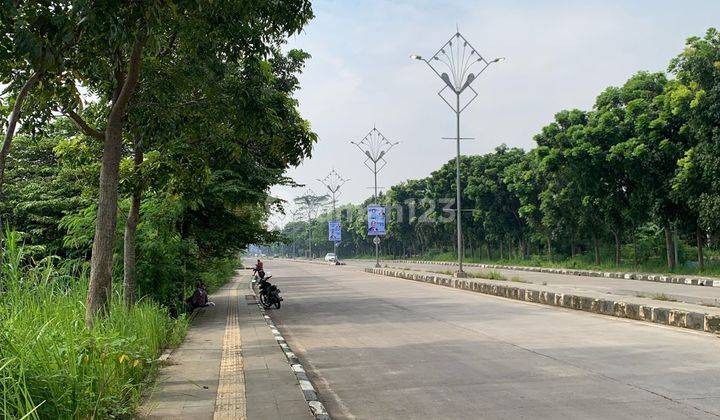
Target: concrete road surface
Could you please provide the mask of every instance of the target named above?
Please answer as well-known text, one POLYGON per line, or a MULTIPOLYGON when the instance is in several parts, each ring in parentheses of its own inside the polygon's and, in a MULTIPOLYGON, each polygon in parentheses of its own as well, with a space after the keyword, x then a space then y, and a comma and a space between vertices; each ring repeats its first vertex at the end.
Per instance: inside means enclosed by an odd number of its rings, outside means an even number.
POLYGON ((265 265, 284 294, 283 306, 272 315, 292 349, 300 356, 332 418, 389 419, 639 419, 720 418, 720 340, 713 335, 505 299, 421 283, 364 273, 357 267, 326 266, 269 259, 265 265))

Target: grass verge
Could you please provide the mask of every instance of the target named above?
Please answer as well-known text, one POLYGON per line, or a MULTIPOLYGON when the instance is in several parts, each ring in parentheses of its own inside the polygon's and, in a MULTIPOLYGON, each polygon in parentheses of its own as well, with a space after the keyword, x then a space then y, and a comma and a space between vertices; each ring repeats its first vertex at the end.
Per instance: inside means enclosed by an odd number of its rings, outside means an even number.
POLYGON ((176 346, 181 342, 188 327, 187 317, 171 319, 164 308, 149 300, 142 300, 129 309, 125 306, 117 293, 112 296, 109 314, 98 319, 92 332, 86 329, 84 319, 87 278, 83 272, 72 275, 63 274, 56 269, 51 258, 34 265, 25 264, 23 249, 14 233, 8 233, 4 241, 3 258, 0 268, 0 418, 54 418, 58 419, 132 417, 142 390, 157 368, 156 358, 164 348, 176 346))

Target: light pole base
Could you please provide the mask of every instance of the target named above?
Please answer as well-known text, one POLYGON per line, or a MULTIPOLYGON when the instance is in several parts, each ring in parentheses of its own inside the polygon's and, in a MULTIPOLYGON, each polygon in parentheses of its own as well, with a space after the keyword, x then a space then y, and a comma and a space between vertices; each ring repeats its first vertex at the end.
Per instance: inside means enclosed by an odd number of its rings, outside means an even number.
POLYGON ((468 276, 468 274, 464 271, 457 271, 453 273, 453 277, 458 278, 467 278, 468 276))

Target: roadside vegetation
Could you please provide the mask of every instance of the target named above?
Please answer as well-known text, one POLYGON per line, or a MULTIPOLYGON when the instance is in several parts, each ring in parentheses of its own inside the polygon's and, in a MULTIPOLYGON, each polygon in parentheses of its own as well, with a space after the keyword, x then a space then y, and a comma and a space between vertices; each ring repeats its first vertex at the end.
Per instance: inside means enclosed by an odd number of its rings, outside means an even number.
POLYGON ((178 346, 187 330, 187 315, 170 318, 167 309, 150 299, 142 299, 132 306, 125 305, 121 293, 117 292, 111 297, 108 316, 101 317, 90 332, 84 325, 84 301, 88 286, 87 271, 80 266, 58 269, 55 258, 46 258, 33 264, 26 263, 25 249, 18 243, 18 233, 8 233, 3 242, 3 261, 0 267, 0 291, 3 297, 0 301, 0 418, 104 418, 130 414, 140 398, 142 387, 157 369, 156 359, 164 348, 178 346))
POLYGON ((281 48, 289 36, 298 33, 313 16, 308 0, 236 2, 91 2, 60 0, 51 2, 4 2, 0 10, 0 125, 0 224, 3 234, 0 240, 0 418, 129 418, 156 367, 154 361, 163 348, 180 343, 187 328, 185 300, 199 280, 214 290, 232 278, 239 263, 238 253, 250 244, 276 240, 277 235, 266 228, 267 215, 281 204, 269 195, 270 186, 291 183, 283 173, 310 155, 316 136, 297 110, 298 77, 309 55, 302 51, 281 48))
MULTIPOLYGON (((621 86, 612 86, 599 93, 591 110, 563 109, 533 137, 537 147, 529 151, 500 145, 493 153, 461 157, 464 251, 468 261, 506 264, 661 272, 720 274, 720 179, 717 175, 720 157, 720 32, 710 28, 704 36, 689 38, 683 51, 670 61, 667 72, 637 72, 621 86)), ((393 185, 379 200, 388 207, 387 236, 381 241, 382 258, 457 260, 453 205, 455 194, 455 163, 453 159, 425 178, 393 185)), ((364 202, 340 207, 343 240, 337 250, 341 259, 374 255, 373 242, 367 237, 365 209, 371 198, 364 202)), ((306 256, 308 236, 313 238, 312 248, 317 255, 332 251, 332 244, 325 240, 329 212, 317 218, 311 225, 301 220, 287 224, 283 231, 290 244, 278 244, 272 253, 306 256)))

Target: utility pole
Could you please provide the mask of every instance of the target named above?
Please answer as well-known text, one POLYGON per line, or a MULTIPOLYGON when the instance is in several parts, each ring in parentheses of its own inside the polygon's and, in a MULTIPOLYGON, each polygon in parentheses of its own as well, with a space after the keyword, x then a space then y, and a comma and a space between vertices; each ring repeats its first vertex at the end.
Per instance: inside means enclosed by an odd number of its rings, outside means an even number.
POLYGON ((457 277, 464 277, 463 264, 463 256, 464 252, 462 239, 461 206, 460 161, 460 140, 469 139, 460 137, 460 115, 467 106, 477 98, 478 94, 471 86, 473 81, 492 64, 505 60, 501 57, 488 61, 474 49, 474 47, 457 31, 429 60, 413 53, 410 58, 424 61, 445 84, 438 94, 456 115, 456 138, 444 138, 456 140, 456 222, 458 265, 457 277), (467 89, 471 90, 473 95, 461 106, 461 94, 467 89), (447 88, 456 95, 455 101, 449 100, 443 95, 447 88), (469 71, 476 65, 480 65, 477 74, 469 71), (448 69, 450 74, 443 70, 448 69))
MULTIPOLYGON (((385 137, 380 131, 374 127, 361 141, 357 142, 350 141, 366 156, 364 164, 369 170, 373 172, 374 178, 374 204, 378 205, 378 193, 377 176, 380 171, 386 166, 387 162, 383 157, 396 145, 400 142, 392 142, 385 137), (380 167, 377 166, 380 162, 380 167)), ((375 247, 376 267, 380 267, 379 258, 379 248, 380 240, 379 236, 375 236, 373 240, 375 247)))

